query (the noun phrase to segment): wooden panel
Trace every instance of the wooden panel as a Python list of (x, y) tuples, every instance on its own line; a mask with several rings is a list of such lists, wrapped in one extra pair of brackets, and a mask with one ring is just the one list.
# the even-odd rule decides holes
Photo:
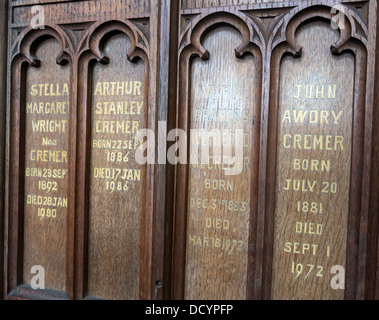
[[(6, 298), (71, 299), (99, 298), (108, 299), (147, 299), (162, 293), (161, 287), (156, 289), (154, 283), (164, 281), (163, 257), (167, 254), (160, 238), (156, 243), (153, 234), (165, 234), (164, 208), (160, 207), (159, 218), (154, 219), (156, 193), (154, 188), (165, 183), (166, 177), (161, 175), (155, 180), (155, 164), (139, 166), (133, 158), (139, 143), (133, 139), (138, 130), (146, 128), (156, 132), (158, 89), (157, 49), (160, 45), (158, 25), (160, 3), (148, 0), (140, 2), (104, 0), (82, 1), (12, 1), (9, 10), (12, 31), (9, 38), (11, 50), (9, 57), (11, 90), (9, 100), (7, 196), (9, 223), (6, 227), (8, 240)], [(68, 104), (64, 112), (56, 114), (26, 113), (28, 103), (57, 102), (58, 91)], [(34, 290), (29, 287), (32, 275), (30, 267), (37, 264), (45, 266), (46, 290)], [(33, 4), (41, 4), (45, 15), (45, 29), (32, 29), (28, 24), (33, 15), (30, 9)], [(65, 206), (47, 214), (47, 208), (54, 207), (55, 199), (47, 199), (44, 218), (38, 216), (41, 197), (45, 194), (60, 198)], [(42, 149), (61, 151), (59, 163), (48, 163), (50, 152), (33, 152)], [(55, 170), (49, 179), (40, 176), (39, 169), (66, 170), (60, 177)], [(70, 92), (63, 97), (64, 83)], [(53, 190), (47, 185), (47, 181), (54, 183)], [(163, 105), (160, 112), (168, 114)], [(46, 120), (62, 121), (57, 124)], [(159, 196), (166, 198), (164, 190)], [(161, 250), (153, 253), (158, 246)]]
[[(252, 127), (252, 119), (256, 112), (253, 93), (256, 75), (253, 58), (237, 59), (232, 49), (238, 46), (241, 40), (237, 30), (229, 28), (221, 28), (205, 36), (203, 44), (210, 53), (209, 61), (194, 60), (192, 64), (191, 77), (191, 98), (190, 125), (191, 129), (206, 130), (210, 132), (217, 130), (222, 134), (229, 131), (234, 133), (236, 129), (242, 129), (244, 133), (243, 147), (244, 157), (241, 161), (243, 167), (240, 174), (234, 176), (225, 174), (226, 162), (225, 153), (219, 159), (215, 153), (210, 151), (209, 165), (191, 165), (189, 171), (187, 234), (186, 277), (185, 299), (242, 299), (246, 298), (247, 258), (249, 234), (250, 193)], [(236, 144), (233, 136), (231, 143)], [(224, 139), (222, 143), (227, 143)]]
[(338, 40), (338, 32), (332, 32), (330, 25), (313, 23), (298, 31), (297, 39), (303, 50), (301, 58), (297, 59), (287, 56), (281, 61), (278, 122), (279, 126), (278, 135), (276, 191), (274, 257), (272, 298), (277, 299), (342, 299), (344, 294), (343, 290), (334, 290), (331, 286), (331, 268), (335, 265), (346, 266), (346, 247), (351, 165), (354, 79), (354, 59), (352, 55), (333, 56), (329, 46)]
[[(0, 101), (1, 105), (0, 110), (0, 119), (2, 119), (0, 125), (0, 194), (4, 195), (4, 185), (5, 153), (4, 144), (5, 140), (6, 116), (6, 108), (7, 78), (6, 74), (7, 68), (7, 45), (2, 45), (0, 48)], [(0, 40), (2, 44), (6, 44), (7, 40), (8, 27), (7, 23), (8, 5), (6, 1), (2, 1), (0, 4), (0, 15), (1, 19), (0, 30)], [(1, 197), (0, 202), (0, 251), (3, 252), (4, 248), (4, 197)], [(3, 290), (4, 266), (3, 259), (4, 255), (2, 254), (0, 258), (0, 300), (3, 296)]]
[[(375, 107), (373, 111), (373, 123), (375, 124), (373, 128), (373, 139), (372, 162), (371, 166), (372, 166), (371, 172), (373, 178), (370, 185), (371, 199), (370, 207), (373, 213), (370, 223), (372, 228), (371, 239), (372, 246), (371, 257), (371, 263), (374, 276), (369, 279), (367, 285), (371, 290), (368, 299), (372, 299), (379, 300), (379, 237), (374, 231), (378, 230), (379, 222), (379, 214), (374, 214), (379, 212), (379, 197), (377, 196), (379, 193), (379, 125), (375, 125), (379, 123), (379, 108)], [(379, 38), (376, 38), (375, 57), (375, 75), (379, 75)], [(374, 106), (379, 105), (379, 82), (375, 81), (372, 87), (375, 93), (374, 96)], [(377, 33), (379, 29), (379, 17), (377, 14), (376, 16), (377, 22), (376, 29)], [(374, 277), (375, 281), (372, 280)]]
[[(95, 19), (96, 21), (101, 14), (105, 16), (109, 15), (123, 17), (127, 16), (134, 17), (140, 15), (145, 16), (149, 14), (151, 9), (150, 4), (150, 0), (139, 1), (137, 2), (130, 0), (83, 0), (79, 1), (38, 1), (38, 3), (45, 3), (44, 7), (45, 19), (48, 19), (49, 21), (70, 23), (75, 22), (81, 22)], [(14, 3), (13, 10), (12, 23), (16, 25), (24, 25), (29, 23), (34, 16), (29, 6), (25, 5), (25, 3), (21, 1)], [(55, 13), (59, 11), (59, 16)]]
[[(25, 117), (25, 175), (24, 198), (24, 261), (23, 265), (24, 283), (29, 284), (32, 276), (31, 269), (33, 265), (42, 265), (45, 269), (45, 282), (46, 288), (65, 292), (66, 280), (66, 240), (68, 197), (68, 166), (69, 160), (68, 153), (69, 131), (70, 126), (69, 117), (71, 109), (70, 104), (70, 66), (61, 66), (56, 63), (56, 58), (60, 52), (60, 45), (56, 39), (50, 39), (43, 42), (36, 51), (36, 55), (41, 61), (41, 66), (37, 68), (28, 68), (26, 80), (26, 100), (25, 113), (21, 116)], [(56, 78), (56, 73), (60, 75), (59, 79)]]
[(134, 160), (135, 152), (141, 142), (135, 139), (136, 132), (146, 126), (146, 107), (145, 74), (143, 60), (136, 63), (129, 62), (125, 57), (131, 42), (126, 35), (119, 34), (110, 38), (104, 45), (109, 61), (107, 65), (96, 64), (93, 69), (92, 88), (91, 125), (92, 129), (89, 192), (89, 221), (88, 292), (89, 296), (111, 299), (137, 299), (139, 295), (139, 267), (141, 227), (141, 203), (143, 203), (142, 189), (145, 182), (145, 169)]

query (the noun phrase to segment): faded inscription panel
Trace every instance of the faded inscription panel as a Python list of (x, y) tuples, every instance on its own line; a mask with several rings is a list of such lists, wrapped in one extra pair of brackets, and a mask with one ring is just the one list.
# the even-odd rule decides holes
[(285, 0), (269, 0), (271, 1), (265, 0), (182, 0), (182, 8), (185, 9), (206, 8), (211, 7), (240, 6), (254, 4), (270, 3), (281, 2), (285, 2)]
[(297, 39), (303, 50), (301, 58), (284, 57), (281, 63), (278, 121), (278, 130), (274, 252), (273, 265), (272, 298), (277, 299), (342, 299), (344, 291), (331, 288), (332, 268), (335, 264), (346, 267), (347, 222), (348, 220), (352, 141), (354, 78), (354, 57), (348, 53), (338, 56), (332, 54), (330, 47), (338, 38), (338, 33), (330, 28), (330, 24), (314, 22), (301, 27), (297, 35)]
[[(139, 14), (146, 14), (150, 13), (150, 0), (139, 1), (129, 0), (84, 0), (80, 1), (67, 1), (58, 3), (58, 1), (52, 1), (43, 4), (45, 19), (51, 21), (76, 21), (81, 22), (85, 19), (96, 19), (100, 14), (109, 15), (129, 15), (130, 13)], [(30, 6), (21, 6), (19, 7), (13, 7), (12, 23), (17, 24), (28, 24), (33, 18), (35, 16), (32, 11)], [(59, 15), (55, 14), (60, 11)]]
[[(191, 135), (191, 155), (189, 173), (185, 278), (185, 299), (246, 299), (246, 291), (250, 209), (251, 154), (253, 118), (257, 101), (253, 94), (257, 75), (254, 58), (249, 54), (242, 59), (236, 58), (234, 49), (240, 45), (242, 40), (238, 31), (229, 27), (219, 27), (204, 36), (203, 44), (210, 54), (209, 60), (203, 61), (199, 59), (193, 60), (191, 70), (190, 129), (215, 135), (216, 140), (210, 140), (209, 156), (202, 162), (201, 153), (196, 152), (203, 144), (202, 136), (198, 141)], [(225, 171), (229, 166), (229, 162), (235, 154), (234, 150), (239, 147), (242, 149), (241, 157), (235, 162), (240, 174), (230, 175)], [(237, 140), (235, 134), (237, 129), (241, 131), (241, 136)], [(233, 153), (227, 153), (225, 146), (231, 146)], [(222, 147), (220, 151), (212, 148), (217, 145)], [(198, 155), (197, 164), (193, 157), (194, 153)], [(229, 143), (227, 133), (231, 133)], [(220, 141), (216, 136), (220, 132)]]
[(68, 167), (69, 161), (68, 154), (70, 103), (70, 67), (57, 65), (56, 59), (60, 52), (62, 46), (54, 39), (47, 39), (36, 49), (36, 56), (41, 62), (40, 68), (28, 67), (26, 81), (26, 97), (24, 114), (25, 118), (25, 174), (24, 197), (24, 269), (23, 273), (24, 283), (30, 284), (32, 266), (37, 265), (43, 266), (45, 270), (45, 288), (60, 291), (65, 291), (66, 283), (66, 248), (68, 193)]
[(145, 128), (145, 72), (143, 60), (133, 64), (127, 60), (126, 53), (131, 44), (129, 38), (122, 34), (117, 34), (108, 39), (104, 45), (104, 50), (110, 62), (106, 65), (96, 64), (93, 68), (91, 122), (91, 134), (89, 207), (88, 296), (109, 299), (137, 299), (139, 292), (139, 269), (142, 196), (143, 168), (135, 160), (135, 152), (141, 143), (134, 138), (139, 129)]

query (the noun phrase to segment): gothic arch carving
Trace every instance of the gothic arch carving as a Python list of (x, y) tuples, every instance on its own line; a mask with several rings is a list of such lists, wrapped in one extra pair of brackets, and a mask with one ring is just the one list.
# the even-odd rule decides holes
[[(364, 165), (364, 148), (365, 137), (368, 138), (365, 128), (366, 98), (367, 42), (365, 38), (356, 32), (356, 18), (350, 9), (346, 7), (345, 28), (339, 30), (339, 38), (335, 43), (331, 43), (331, 54), (338, 55), (348, 52), (355, 57), (354, 90), (360, 94), (354, 94), (353, 113), (352, 168), (350, 187), (350, 204), (347, 230), (348, 234), (348, 247), (346, 261), (347, 288), (345, 292), (345, 298), (352, 299), (358, 295), (357, 283), (364, 281), (357, 278), (357, 271), (364, 263), (364, 258), (358, 256), (359, 241), (364, 241), (364, 231), (367, 226), (362, 226), (359, 221), (367, 217), (367, 208), (361, 202), (363, 186), (366, 182), (362, 180)], [(258, 260), (263, 261), (263, 271), (259, 271), (263, 278), (263, 297), (269, 299), (271, 290), (271, 272), (274, 224), (275, 197), (274, 192), (276, 185), (275, 179), (276, 173), (276, 151), (277, 142), (279, 95), (280, 66), (283, 56), (289, 53), (296, 59), (302, 56), (302, 49), (296, 38), (296, 32), (303, 24), (315, 21), (331, 21), (334, 15), (331, 11), (331, 7), (324, 5), (322, 0), (316, 6), (314, 2), (306, 1), (283, 17), (283, 22), (278, 24), (269, 41), (268, 46), (273, 49), (270, 58), (270, 92), (268, 116), (271, 120), (268, 126), (267, 150), (271, 150), (268, 154), (267, 167), (266, 210), (261, 212), (259, 219), (261, 224), (265, 226), (268, 241), (261, 238), (260, 243), (265, 243), (263, 251), (258, 253)]]

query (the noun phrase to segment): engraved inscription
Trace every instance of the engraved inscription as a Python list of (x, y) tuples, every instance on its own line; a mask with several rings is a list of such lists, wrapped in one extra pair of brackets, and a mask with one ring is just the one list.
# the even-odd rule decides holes
[(135, 136), (140, 128), (145, 128), (145, 111), (146, 107), (144, 78), (145, 74), (143, 62), (133, 63), (127, 61), (126, 56), (127, 50), (130, 46), (130, 41), (125, 35), (117, 34), (109, 38), (104, 45), (109, 61), (106, 65), (96, 64), (93, 69), (91, 123), (92, 132), (91, 136), (89, 213), (89, 254), (88, 295), (108, 299), (138, 299), (139, 289), (139, 268), (142, 195), (143, 169), (134, 159), (136, 149), (141, 145), (141, 141), (136, 141)]
[(46, 270), (46, 288), (61, 291), (65, 291), (66, 237), (66, 226), (68, 203), (68, 166), (70, 161), (68, 152), (69, 134), (70, 99), (70, 81), (69, 66), (61, 66), (57, 64), (55, 59), (59, 53), (60, 47), (59, 43), (53, 39), (47, 39), (38, 48), (36, 54), (41, 61), (41, 66), (37, 68), (29, 67), (27, 73), (25, 111), (25, 175), (24, 208), (25, 223), (24, 246), (24, 277), (26, 283), (30, 283), (30, 268), (35, 265), (42, 265)]
[[(185, 9), (206, 8), (210, 7), (214, 7), (221, 6), (219, 7), (232, 6), (240, 6), (254, 4), (259, 4), (266, 3), (269, 1), (265, 0), (182, 0), (182, 8)], [(283, 2), (287, 0), (285, 0), (271, 0), (268, 2)]]
[[(62, 1), (58, 2), (54, 1), (50, 1), (51, 3), (40, 5), (43, 5), (45, 17), (52, 21), (62, 21), (83, 22), (83, 20), (97, 19), (100, 13), (106, 16), (112, 15), (124, 17), (133, 16), (137, 14), (148, 14), (151, 10), (150, 0), (142, 0), (138, 1), (130, 0), (90, 0), (86, 1)], [(29, 6), (16, 6), (13, 8), (12, 23), (17, 24), (29, 24), (33, 17), (33, 14)], [(60, 11), (59, 15), (55, 14)]]
[(353, 98), (354, 61), (352, 55), (333, 56), (329, 46), (336, 41), (338, 35), (326, 23), (314, 23), (303, 26), (296, 37), (303, 48), (303, 55), (297, 59), (287, 56), (282, 59), (280, 73), (280, 87), (278, 121), (278, 131), (275, 221), (275, 233), (272, 292), (273, 299), (343, 299), (343, 290), (334, 290), (330, 284), (332, 266), (337, 265), (346, 266), (347, 219), (349, 208)]
[[(190, 129), (233, 133), (229, 145), (236, 148), (236, 143), (233, 135), (238, 128), (244, 132), (242, 138), (238, 143), (243, 149), (243, 158), (240, 162), (240, 175), (226, 175), (224, 169), (229, 165), (231, 158), (222, 154), (215, 154), (215, 150), (211, 148), (205, 163), (191, 164), (189, 171), (189, 180), (187, 224), (185, 294), (186, 299), (246, 299), (247, 260), (250, 208), (250, 181), (251, 165), (252, 121), (256, 101), (253, 92), (255, 75), (254, 60), (252, 56), (247, 56), (243, 59), (237, 59), (233, 51), (241, 42), (239, 32), (229, 27), (221, 27), (204, 36), (204, 46), (210, 53), (210, 59), (206, 61), (197, 59), (192, 62), (191, 85)], [(219, 144), (223, 147), (229, 143), (225, 136), (220, 134), (219, 140), (214, 139), (210, 146)], [(190, 147), (193, 148), (193, 140)]]

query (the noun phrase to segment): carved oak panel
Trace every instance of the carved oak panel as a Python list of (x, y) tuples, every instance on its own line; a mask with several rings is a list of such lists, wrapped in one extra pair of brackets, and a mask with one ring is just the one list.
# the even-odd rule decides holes
[(344, 265), (346, 260), (346, 247), (349, 200), (352, 142), (354, 74), (354, 61), (352, 55), (333, 56), (330, 50), (330, 43), (334, 43), (338, 36), (328, 29), (328, 23), (322, 24), (308, 24), (298, 31), (297, 41), (303, 48), (301, 59), (295, 59), (288, 56), (281, 61), (279, 96), (277, 158), (274, 257), (273, 278), (273, 298), (324, 299), (335, 299), (343, 297), (343, 292), (330, 287), (332, 275), (330, 271), (334, 265)]
[[(50, 39), (41, 43), (36, 50), (36, 57), (40, 59), (41, 65), (37, 68), (30, 67), (27, 72), (26, 79), (26, 98), (22, 113), (25, 118), (24, 157), (25, 168), (24, 195), (24, 225), (23, 266), (24, 282), (29, 283), (32, 275), (30, 271), (34, 265), (43, 265), (46, 271), (46, 280), (47, 288), (59, 291), (65, 291), (65, 268), (66, 264), (65, 255), (67, 244), (65, 234), (67, 222), (69, 177), (68, 164), (71, 162), (68, 153), (71, 105), (70, 96), (70, 69), (69, 65), (61, 66), (56, 63), (56, 58), (61, 50), (58, 40)], [(60, 74), (60, 79), (55, 78), (55, 74)]]
[[(6, 116), (4, 200), (4, 245), (0, 239), (0, 247), (4, 247), (4, 299), (361, 299), (378, 297), (378, 228), (379, 152), (377, 66), (377, 0), (296, 0), (292, 1), (230, 0), (133, 1), (127, 0), (16, 0), (9, 2), (9, 24), (6, 110), (0, 110)], [(154, 152), (151, 163), (138, 163), (135, 155), (148, 141)], [(32, 28), (33, 5), (43, 8), (45, 28)], [(185, 146), (172, 154), (180, 161), (168, 163), (172, 146), (181, 139), (169, 132), (185, 135)], [(45, 287), (35, 288), (36, 265), (44, 268)], [(148, 129), (149, 135), (135, 137), (139, 129)]]
[(330, 22), (333, 18), (330, 8), (321, 6), (317, 8), (307, 8), (293, 14), (286, 27), (286, 33), (273, 42), (271, 96), (269, 115), (271, 119), (268, 135), (268, 148), (276, 150), (268, 154), (267, 211), (272, 238), (269, 242), (273, 252), (266, 246), (267, 259), (272, 259), (272, 274), (267, 276), (267, 293), (271, 292), (271, 299), (339, 299), (356, 297), (360, 281), (357, 273), (361, 253), (358, 246), (358, 238), (367, 236), (359, 221), (369, 214), (361, 197), (364, 193), (364, 165), (364, 140), (369, 138), (364, 128), (369, 106), (366, 101), (367, 57), (364, 37), (354, 33), (347, 9), (345, 19), (338, 33)]
[[(163, 254), (154, 254), (153, 250), (158, 246), (153, 239), (153, 225), (161, 221), (154, 217), (155, 183), (164, 184), (164, 178), (156, 182), (154, 162), (140, 166), (134, 156), (142, 141), (136, 139), (137, 131), (147, 128), (155, 134), (157, 95), (157, 59), (158, 31), (154, 26), (159, 16), (156, 2), (103, 1), (41, 1), (45, 22), (45, 28), (34, 28), (29, 24), (33, 14), (31, 7), (20, 1), (13, 2), (10, 8), (12, 27), (9, 56), (11, 92), (9, 101), (8, 146), (7, 207), (9, 211), (6, 298), (79, 299), (90, 298), (113, 299), (146, 299), (163, 294), (155, 288), (155, 283), (162, 280)], [(34, 289), (35, 266), (43, 267), (45, 285)]]
[[(266, 3), (269, 1), (261, 0), (182, 0), (182, 8), (185, 9), (205, 8), (214, 7), (235, 6), (239, 6), (240, 7), (255, 4), (253, 5), (260, 4), (266, 2)], [(285, 0), (271, 0), (270, 3), (283, 2), (287, 1)]]
[[(181, 48), (179, 82), (179, 127), (189, 134), (190, 153), (188, 166), (181, 164), (178, 169), (176, 213), (178, 224), (175, 231), (174, 258), (178, 266), (184, 263), (184, 273), (174, 268), (174, 294), (187, 299), (245, 299), (251, 294), (247, 285), (251, 275), (250, 270), (253, 249), (251, 241), (255, 228), (253, 217), (256, 209), (257, 171), (257, 156), (259, 152), (259, 129), (261, 86), (262, 75), (260, 42), (255, 43), (251, 41), (253, 33), (251, 25), (247, 25), (240, 17), (225, 13), (205, 15), (197, 18), (193, 29), (182, 35), (188, 39)], [(196, 55), (201, 58), (191, 59), (191, 55)], [(203, 151), (206, 155), (203, 159)]]
[[(188, 131), (196, 127), (194, 120), (207, 119), (202, 128), (207, 129), (217, 127), (217, 119), (210, 120), (208, 109), (211, 102), (203, 102), (206, 91), (195, 88), (204, 76), (209, 83), (213, 79), (235, 79), (235, 71), (245, 85), (256, 91), (251, 97), (246, 89), (243, 95), (249, 100), (260, 97), (252, 109), (259, 126), (252, 142), (251, 164), (253, 169), (237, 184), (247, 191), (246, 180), (250, 179), (250, 209), (247, 275), (239, 268), (240, 276), (226, 288), (219, 285), (229, 282), (228, 272), (223, 267), (230, 265), (222, 254), (218, 256), (210, 254), (212, 236), (217, 239), (217, 230), (210, 235), (206, 223), (213, 210), (208, 201), (221, 194), (226, 203), (233, 191), (231, 182), (228, 190), (220, 189), (227, 185), (228, 179), (210, 173), (209, 166), (198, 167), (177, 165), (175, 211), (172, 291), (175, 298), (193, 298), (205, 292), (212, 297), (225, 297), (234, 290), (233, 284), (245, 286), (233, 296), (261, 299), (346, 299), (373, 297), (374, 291), (368, 280), (375, 277), (377, 241), (377, 220), (369, 185), (376, 185), (374, 158), (371, 148), (375, 138), (372, 134), (374, 97), (372, 84), (377, 11), (376, 1), (349, 1), (342, 4), (338, 1), (239, 1), (182, 1), (180, 8), (180, 33), (178, 39), (178, 127)], [(221, 25), (232, 25), (243, 34), (239, 17), (250, 30), (250, 41), (256, 45), (262, 54), (262, 84), (258, 81), (250, 82), (248, 75), (254, 80), (260, 64), (257, 53), (251, 61), (246, 54), (241, 58), (247, 63), (242, 72), (225, 56), (211, 73), (212, 51), (225, 50), (230, 46), (226, 35), (223, 43), (210, 46), (212, 36), (221, 35)], [(235, 224), (236, 215), (226, 213), (217, 221), (223, 236), (228, 233), (221, 225)], [(245, 229), (239, 225), (237, 235), (244, 237)], [(245, 266), (243, 257), (239, 262), (239, 267)], [(224, 77), (222, 72), (228, 68), (228, 76)], [(204, 66), (200, 74), (197, 70), (197, 66)], [(253, 121), (252, 132), (257, 129)], [(198, 30), (207, 30), (206, 35)]]

